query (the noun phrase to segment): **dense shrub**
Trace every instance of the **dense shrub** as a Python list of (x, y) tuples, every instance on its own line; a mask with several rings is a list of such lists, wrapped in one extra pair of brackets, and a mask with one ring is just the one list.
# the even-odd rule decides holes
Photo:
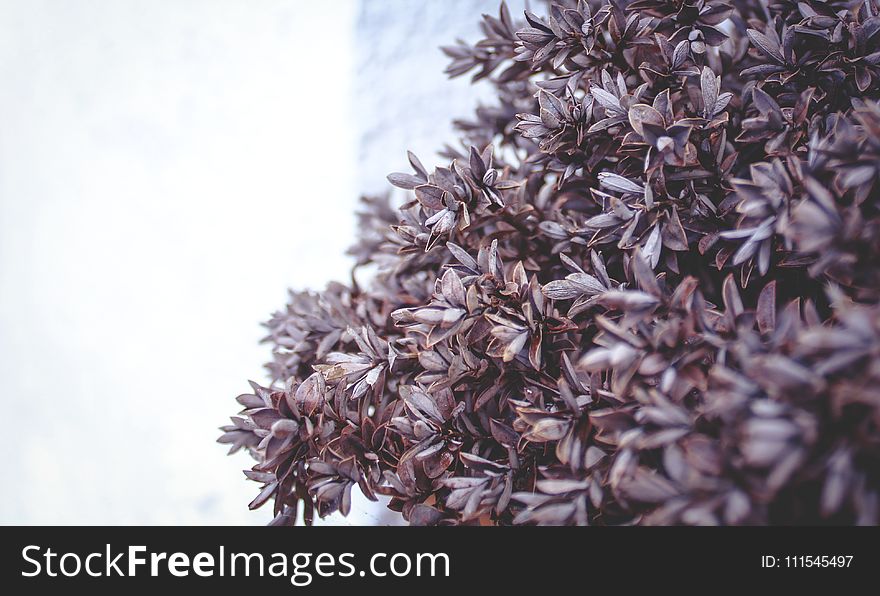
[(370, 286), (332, 284), (321, 293), (292, 293), (289, 304), (269, 320), (273, 384), (237, 398), (244, 409), (220, 440), (257, 458), (247, 477), (265, 484), (251, 508), (274, 498), (275, 523), (292, 523), (303, 508), (307, 519), (349, 509), (351, 487), (392, 497), (389, 505), (413, 524), (680, 524), (877, 523), (880, 485), (880, 225), (880, 1), (619, 0), (608, 3), (561, 1), (516, 23), (503, 5), (498, 17), (483, 16), (484, 40), (443, 49), (453, 59), (447, 73), (490, 80), (498, 103), (478, 109), (474, 120), (457, 123), (465, 148), (442, 153), (452, 163), (430, 170), (411, 154), (412, 173), (390, 174), (389, 182), (407, 192), (402, 207), (384, 198), (365, 199), (360, 242), (351, 250), (359, 266), (376, 270)]

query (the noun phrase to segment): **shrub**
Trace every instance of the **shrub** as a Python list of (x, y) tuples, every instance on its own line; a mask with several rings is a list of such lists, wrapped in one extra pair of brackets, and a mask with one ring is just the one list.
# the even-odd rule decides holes
[(264, 485), (251, 508), (274, 499), (275, 524), (293, 524), (301, 504), (306, 522), (338, 510), (347, 514), (354, 483), (370, 498), (383, 493), (411, 524), (686, 524), (877, 523), (880, 482), (880, 215), (880, 1), (851, 1), (583, 0), (551, 3), (542, 18), (527, 11), (517, 24), (502, 4), (499, 17), (483, 16), (482, 41), (443, 48), (452, 61), (447, 72), (491, 81), (498, 104), (478, 109), (473, 120), (457, 123), (465, 148), (442, 153), (450, 164), (430, 170), (410, 153), (411, 173), (391, 173), (389, 181), (408, 195), (399, 209), (387, 198), (365, 198), (355, 265), (377, 270), (369, 286), (332, 284), (321, 293), (292, 293), (289, 304), (268, 322), (273, 384), (237, 398), (244, 409), (219, 440), (248, 450), (258, 462), (246, 475)]

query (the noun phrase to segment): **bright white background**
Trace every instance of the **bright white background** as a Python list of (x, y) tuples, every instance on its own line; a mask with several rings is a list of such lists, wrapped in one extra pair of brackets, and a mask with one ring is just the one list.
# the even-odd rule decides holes
[[(496, 11), (495, 1), (428, 3), (403, 0), (364, 2), (174, 0), (4, 1), (0, 1), (0, 407), (0, 523), (155, 524), (266, 523), (270, 511), (248, 512), (246, 505), (259, 487), (240, 474), (250, 461), (245, 455), (227, 459), (215, 439), (249, 378), (260, 379), (268, 354), (258, 322), (285, 303), (287, 286), (321, 288), (330, 279), (346, 280), (358, 189), (380, 189), (385, 172), (405, 168), (405, 148), (417, 148), (426, 164), (437, 163), (424, 147), (439, 148), (449, 137), (448, 118), (465, 114), (475, 100), (465, 79), (446, 84), (438, 45), (461, 35), (472, 39), (480, 11)], [(359, 511), (350, 523), (370, 523), (371, 513)]]

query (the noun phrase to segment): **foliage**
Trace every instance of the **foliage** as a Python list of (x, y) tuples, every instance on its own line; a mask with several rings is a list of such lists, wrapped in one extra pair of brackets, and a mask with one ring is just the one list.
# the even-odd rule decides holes
[(489, 80), (497, 91), (498, 105), (478, 109), (473, 121), (458, 123), (465, 149), (446, 149), (447, 164), (430, 170), (411, 154), (412, 173), (392, 173), (388, 180), (408, 194), (399, 209), (386, 198), (365, 199), (361, 238), (352, 250), (358, 265), (378, 270), (370, 286), (332, 284), (322, 293), (292, 293), (290, 303), (269, 321), (273, 384), (237, 398), (243, 408), (220, 440), (251, 452), (258, 462), (246, 475), (264, 485), (251, 508), (273, 499), (277, 524), (293, 523), (301, 507), (306, 521), (337, 510), (347, 514), (355, 483), (369, 498), (381, 493), (412, 524), (686, 524), (877, 523), (880, 491), (880, 182), (880, 1), (579, 0), (551, 3), (545, 14), (515, 22), (503, 4), (497, 17), (483, 16), (484, 40), (447, 47), (450, 75)]

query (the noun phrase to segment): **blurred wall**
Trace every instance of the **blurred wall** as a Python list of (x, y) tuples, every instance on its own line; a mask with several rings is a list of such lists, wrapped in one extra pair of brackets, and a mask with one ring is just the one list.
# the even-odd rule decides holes
[[(458, 37), (472, 43), (480, 37), (480, 15), (486, 13), (497, 16), (501, 0), (451, 0), (424, 2), (409, 0), (361, 0), (359, 9), (356, 39), (355, 116), (360, 136), (358, 151), (358, 179), (364, 192), (377, 193), (387, 191), (385, 176), (392, 171), (410, 171), (406, 155), (407, 150), (414, 151), (429, 169), (436, 165), (446, 165), (435, 155), (445, 144), (458, 145), (451, 123), (454, 118), (471, 117), (479, 102), (492, 103), (491, 88), (484, 82), (474, 85), (469, 81), (472, 73), (450, 80), (443, 72), (450, 61), (438, 47), (453, 44)], [(521, 18), (525, 0), (507, 1), (513, 19)]]
[[(164, 0), (38, 1), (0, 2), (0, 347), (0, 387), (4, 418), (0, 456), (0, 521), (7, 523), (264, 523), (270, 511), (248, 512), (246, 505), (259, 487), (242, 476), (248, 457), (226, 458), (215, 429), (236, 411), (234, 396), (247, 390), (247, 378), (260, 378), (267, 352), (258, 323), (284, 303), (288, 285), (321, 287), (328, 278), (345, 276), (349, 265), (343, 254), (353, 230), (355, 139), (349, 116), (354, 2), (312, 3), (293, 1)], [(328, 47), (320, 33), (325, 26), (337, 31)]]

